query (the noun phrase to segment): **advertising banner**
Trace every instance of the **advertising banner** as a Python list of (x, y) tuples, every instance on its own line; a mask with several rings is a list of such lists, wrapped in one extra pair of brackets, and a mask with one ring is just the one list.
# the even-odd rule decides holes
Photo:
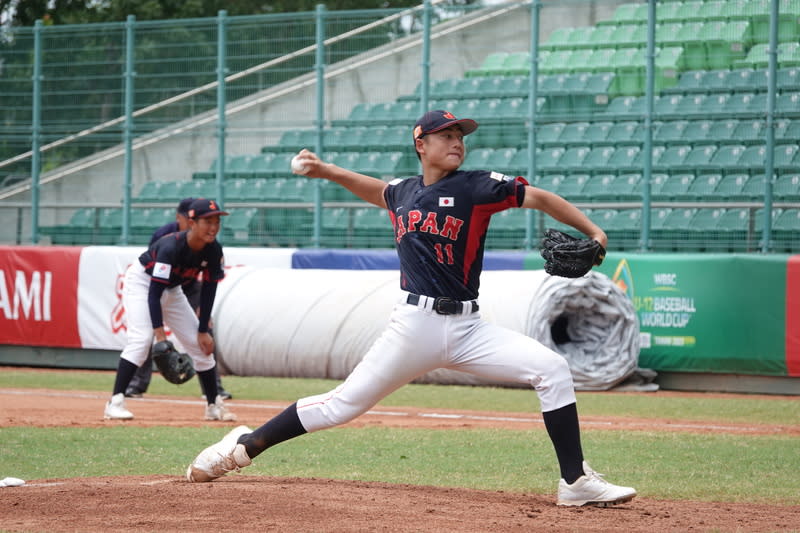
[(775, 255), (687, 254), (617, 254), (610, 254), (599, 270), (607, 274), (630, 297), (638, 314), (642, 344), (639, 366), (663, 371), (696, 372), (716, 372), (786, 376), (787, 368), (784, 352), (786, 342), (787, 256)]
[(81, 248), (70, 247), (0, 246), (0, 344), (43, 346), (81, 347), (77, 324), (77, 286), (76, 281)]

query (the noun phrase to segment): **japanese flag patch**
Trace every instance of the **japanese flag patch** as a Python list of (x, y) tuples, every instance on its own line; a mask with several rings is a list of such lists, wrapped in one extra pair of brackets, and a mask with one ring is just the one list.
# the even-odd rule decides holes
[(440, 197), (439, 200), (439, 207), (454, 207), (454, 197)]
[(163, 263), (156, 262), (153, 268), (153, 277), (167, 280), (170, 278), (171, 270), (171, 265)]

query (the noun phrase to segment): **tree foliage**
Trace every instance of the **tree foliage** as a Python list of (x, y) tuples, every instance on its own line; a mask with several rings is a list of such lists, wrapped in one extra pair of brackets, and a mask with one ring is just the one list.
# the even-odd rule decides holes
[[(328, 10), (345, 10), (412, 7), (421, 4), (420, 0), (279, 0), (275, 1), (255, 0), (239, 0), (232, 2), (224, 0), (22, 0), (0, 0), (0, 14), (7, 14), (3, 19), (15, 26), (33, 26), (36, 20), (42, 19), (45, 24), (75, 24), (124, 21), (128, 15), (135, 15), (138, 20), (158, 20), (184, 18), (198, 18), (216, 16), (219, 11), (225, 9), (230, 16), (309, 11), (316, 9), (317, 4), (323, 3)], [(473, 4), (477, 0), (453, 0), (451, 4)]]

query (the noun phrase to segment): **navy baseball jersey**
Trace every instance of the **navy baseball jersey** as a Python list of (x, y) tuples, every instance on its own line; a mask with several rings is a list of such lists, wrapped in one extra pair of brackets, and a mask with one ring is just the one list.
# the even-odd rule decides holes
[(401, 288), (409, 292), (434, 297), (444, 296), (464, 301), (477, 298), (483, 259), (485, 238), (491, 215), (509, 208), (519, 207), (523, 204), (527, 182), (522, 178), (515, 178), (495, 172), (458, 170), (432, 185), (424, 186), (422, 176), (393, 180), (383, 192), (394, 229), (401, 270)]
[(150, 246), (162, 237), (171, 233), (178, 232), (180, 228), (177, 221), (173, 221), (162, 226), (155, 230), (151, 237), (149, 244)]
[(187, 231), (170, 234), (158, 240), (145, 251), (138, 259), (153, 281), (165, 284), (169, 287), (188, 284), (197, 279), (198, 275), (202, 273), (202, 281), (218, 282), (224, 278), (224, 261), (221, 244), (217, 241), (206, 245), (202, 250), (195, 252), (187, 244)]

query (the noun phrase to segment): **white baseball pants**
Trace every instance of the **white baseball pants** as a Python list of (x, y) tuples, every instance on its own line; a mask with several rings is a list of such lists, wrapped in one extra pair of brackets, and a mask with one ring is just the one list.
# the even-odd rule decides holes
[(342, 384), (330, 392), (301, 399), (297, 403), (297, 412), (304, 429), (311, 432), (343, 424), (363, 414), (387, 395), (425, 373), (440, 368), (454, 369), (497, 380), (525, 384), (535, 388), (544, 413), (576, 402), (572, 378), (567, 362), (563, 357), (526, 335), (481, 320), (479, 313), (459, 315), (440, 315), (431, 310), (404, 303), (408, 293), (404, 293), (401, 302), (395, 305), (388, 327), (375, 342), (361, 361)]
[[(127, 343), (121, 354), (121, 357), (140, 367), (145, 361), (150, 351), (153, 340), (153, 328), (149, 310), (148, 297), (150, 277), (139, 262), (135, 261), (126, 271), (124, 281), (123, 294), (127, 331)], [(198, 318), (185, 296), (181, 286), (164, 290), (161, 299), (161, 305), (164, 324), (169, 327), (188, 355), (192, 358), (195, 369), (199, 372), (209, 370), (216, 365), (213, 355), (205, 355), (197, 342), (198, 326)]]

